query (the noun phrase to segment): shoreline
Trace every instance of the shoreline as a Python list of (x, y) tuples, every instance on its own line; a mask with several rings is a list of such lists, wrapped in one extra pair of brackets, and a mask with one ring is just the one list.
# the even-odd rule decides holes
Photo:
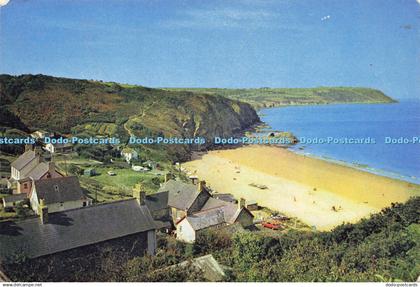
[(384, 169), (375, 168), (369, 165), (365, 164), (352, 163), (347, 161), (331, 158), (326, 156), (318, 155), (302, 151), (295, 150), (291, 149), (293, 147), (287, 147), (286, 149), (296, 154), (305, 156), (320, 160), (329, 162), (335, 164), (340, 165), (351, 168), (370, 173), (375, 175), (380, 176), (413, 184), (420, 185), (420, 178), (413, 176), (404, 175), (396, 172), (383, 170)]
[[(319, 230), (328, 230), (344, 222), (354, 222), (377, 212), (395, 202), (405, 202), (410, 196), (420, 196), (420, 185), (401, 180), (375, 174), (348, 166), (299, 154), (284, 148), (264, 146), (243, 146), (235, 149), (211, 151), (205, 153), (189, 162), (183, 164), (186, 169), (206, 181), (216, 191), (222, 193), (232, 193), (236, 198), (243, 197), (248, 200), (256, 200), (260, 205), (298, 218), (310, 226), (314, 226)], [(268, 186), (266, 190), (259, 189), (249, 185), (254, 183)]]
[[(300, 155), (308, 156), (317, 159), (322, 160), (356, 169), (363, 171), (397, 180), (400, 180), (415, 184), (420, 184), (420, 177), (412, 175), (405, 174), (395, 171), (375, 167), (371, 164), (359, 163), (354, 163), (347, 160), (339, 159), (323, 155), (319, 155), (307, 152), (303, 146), (299, 146), (299, 142), (288, 146), (281, 146), (281, 148), (286, 148), (290, 151)], [(364, 104), (369, 105), (373, 104), (377, 105), (386, 104), (399, 104), (401, 101), (391, 98), (392, 101), (386, 102), (362, 102), (340, 103), (342, 102), (334, 103), (305, 104), (285, 105), (262, 108), (267, 109), (289, 107), (298, 107), (311, 105), (315, 106), (324, 105), (343, 105)], [(257, 126), (253, 134), (260, 134), (275, 131), (271, 125), (261, 118), (265, 115), (261, 115), (262, 109), (258, 109), (257, 113), (260, 118), (261, 124)], [(299, 137), (291, 131), (284, 130), (296, 138)], [(407, 99), (403, 102), (409, 101), (418, 100), (416, 99)], [(301, 148), (301, 150), (297, 149)]]

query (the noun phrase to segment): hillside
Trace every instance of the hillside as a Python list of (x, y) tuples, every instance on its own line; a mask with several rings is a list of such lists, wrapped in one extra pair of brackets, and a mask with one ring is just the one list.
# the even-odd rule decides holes
[[(192, 137), (199, 136), (209, 138), (216, 136), (229, 136), (245, 129), (258, 122), (259, 119), (254, 109), (248, 104), (222, 97), (218, 97), (204, 93), (194, 93), (186, 91), (168, 91), (138, 86), (132, 86), (96, 81), (70, 79), (39, 75), (26, 75), (18, 76), (0, 75), (0, 107), (1, 126), (25, 131), (41, 129), (67, 134), (69, 133), (86, 136), (117, 136), (126, 140), (131, 135), (139, 136)], [(186, 157), (192, 146), (173, 145), (163, 150), (168, 153), (170, 158), (182, 159)], [(145, 147), (161, 151), (163, 147)]]
[(169, 88), (166, 90), (177, 91), (188, 91), (218, 95), (249, 103), (256, 108), (260, 108), (287, 105), (329, 104), (338, 103), (391, 103), (396, 101), (387, 96), (382, 92), (378, 90), (368, 88), (344, 87), (318, 87), (316, 88), (268, 88), (246, 89), (230, 89), (208, 88)]

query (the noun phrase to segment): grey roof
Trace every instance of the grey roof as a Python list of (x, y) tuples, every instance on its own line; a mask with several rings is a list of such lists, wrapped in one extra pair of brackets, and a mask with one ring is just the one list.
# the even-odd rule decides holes
[(48, 172), (49, 168), (49, 163), (45, 162), (41, 162), (37, 165), (25, 175), (25, 179), (30, 177), (31, 178), (35, 180), (37, 180), (41, 178), (44, 174)]
[(212, 198), (208, 200), (200, 211), (187, 216), (186, 218), (195, 231), (200, 230), (209, 227), (226, 223), (233, 224), (241, 213), (242, 212), (247, 212), (254, 216), (245, 208), (238, 208), (237, 204), (226, 202), (218, 199)]
[(197, 185), (195, 185), (173, 180), (168, 180), (159, 190), (159, 192), (165, 192), (163, 191), (169, 192), (168, 201), (168, 205), (176, 208), (182, 210), (187, 210), (192, 205), (199, 194)]
[(217, 207), (221, 207), (227, 205), (228, 203), (222, 200), (216, 198), (210, 197), (205, 203), (201, 209), (202, 210), (212, 209)]
[(85, 197), (79, 183), (78, 177), (74, 176), (70, 177), (49, 178), (45, 179), (37, 180), (34, 183), (34, 187), (37, 193), (38, 199), (44, 199), (46, 204), (74, 201), (79, 200)]
[(221, 200), (229, 202), (236, 203), (237, 201), (233, 195), (232, 194), (224, 193), (217, 193), (213, 194), (214, 197)]
[(105, 241), (155, 229), (155, 224), (146, 205), (141, 207), (136, 199), (131, 199), (100, 205), (76, 209), (50, 214), (48, 224), (42, 224), (39, 218), (32, 218), (17, 222), (9, 221), (0, 223), (0, 258), (7, 258), (13, 256), (17, 253), (22, 253), (28, 257), (33, 258)]
[(165, 209), (168, 207), (168, 200), (169, 192), (156, 192), (158, 193), (151, 194), (146, 196), (145, 201), (146, 204), (150, 211), (155, 211)]
[(26, 197), (27, 199), (27, 194), (25, 193), (21, 194), (18, 194), (6, 196), (2, 198), (3, 202), (5, 203), (21, 201), (25, 199)]
[(213, 226), (222, 224), (226, 223), (224, 213), (222, 209), (223, 208), (214, 208), (216, 209), (212, 209), (204, 211), (202, 211), (188, 216), (183, 220), (187, 220), (191, 225), (193, 229), (197, 231), (200, 230)]
[(18, 170), (20, 170), (37, 157), (36, 151), (28, 150), (21, 155), (14, 161), (10, 165)]

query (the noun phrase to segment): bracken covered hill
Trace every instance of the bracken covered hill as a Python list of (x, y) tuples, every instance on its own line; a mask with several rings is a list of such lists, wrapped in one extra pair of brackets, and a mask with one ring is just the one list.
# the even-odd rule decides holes
[[(0, 126), (28, 131), (38, 129), (44, 129), (56, 132), (89, 135), (117, 136), (126, 139), (131, 135), (140, 136), (192, 137), (199, 136), (210, 138), (217, 136), (230, 136), (251, 126), (260, 121), (255, 111), (249, 104), (204, 93), (196, 93), (185, 91), (168, 91), (138, 86), (133, 86), (95, 81), (62, 78), (40, 75), (24, 75), (20, 76), (0, 75)], [(191, 148), (187, 146), (173, 147), (173, 154), (182, 159)]]

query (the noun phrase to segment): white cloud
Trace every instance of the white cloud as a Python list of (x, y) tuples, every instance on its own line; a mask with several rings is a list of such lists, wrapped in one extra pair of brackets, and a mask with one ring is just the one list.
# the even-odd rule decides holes
[(165, 27), (198, 28), (230, 28), (253, 27), (257, 28), (268, 27), (277, 16), (275, 13), (264, 9), (255, 10), (239, 8), (213, 8), (211, 9), (191, 9), (182, 11), (176, 18), (168, 20), (162, 23)]
[(0, 7), (3, 6), (7, 5), (9, 2), (9, 0), (0, 0)]

